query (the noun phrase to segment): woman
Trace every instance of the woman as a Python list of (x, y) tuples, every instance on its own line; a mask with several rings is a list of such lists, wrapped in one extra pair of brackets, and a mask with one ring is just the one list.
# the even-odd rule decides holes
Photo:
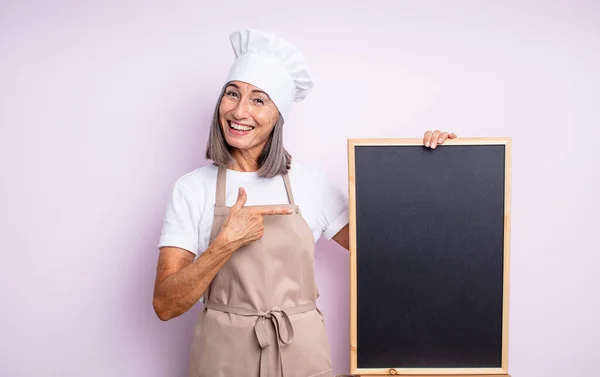
[[(159, 319), (168, 320), (185, 313), (203, 296), (205, 307), (197, 322), (191, 353), (190, 376), (270, 376), (332, 376), (329, 347), (322, 316), (315, 303), (318, 295), (313, 268), (314, 244), (322, 235), (349, 249), (347, 198), (340, 190), (315, 168), (293, 161), (282, 145), (282, 127), (293, 102), (304, 99), (313, 85), (300, 50), (274, 35), (253, 30), (241, 30), (230, 35), (236, 57), (215, 110), (206, 155), (213, 163), (183, 176), (175, 183), (162, 230), (153, 304)], [(437, 131), (425, 133), (424, 144), (432, 148), (457, 135)]]

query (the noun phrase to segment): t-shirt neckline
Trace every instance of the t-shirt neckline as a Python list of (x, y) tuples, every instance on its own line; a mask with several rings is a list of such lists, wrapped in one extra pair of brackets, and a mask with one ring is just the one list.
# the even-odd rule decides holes
[(266, 178), (261, 177), (258, 175), (258, 171), (251, 172), (235, 171), (237, 170), (226, 169), (226, 176), (237, 180), (248, 181), (255, 181), (260, 180)]

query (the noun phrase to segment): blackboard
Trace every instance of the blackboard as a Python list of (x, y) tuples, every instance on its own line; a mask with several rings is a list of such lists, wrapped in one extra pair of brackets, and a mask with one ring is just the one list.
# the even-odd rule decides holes
[(510, 139), (480, 139), (449, 140), (434, 150), (424, 147), (421, 139), (352, 139), (348, 141), (349, 153), (350, 211), (352, 285), (351, 373), (356, 374), (418, 374), (422, 375), (465, 374), (486, 374), (507, 375), (507, 369), (510, 164)]

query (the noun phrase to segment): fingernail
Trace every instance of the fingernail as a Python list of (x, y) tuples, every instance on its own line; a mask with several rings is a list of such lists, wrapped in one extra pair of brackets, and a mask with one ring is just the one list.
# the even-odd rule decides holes
[(434, 144), (430, 147), (433, 149), (437, 148), (436, 147), (436, 145)]
[(289, 210), (287, 212), (291, 214), (291, 213), (295, 212), (291, 209), (287, 209)]
[(429, 147), (430, 143), (428, 142), (426, 142), (425, 145), (427, 147)]

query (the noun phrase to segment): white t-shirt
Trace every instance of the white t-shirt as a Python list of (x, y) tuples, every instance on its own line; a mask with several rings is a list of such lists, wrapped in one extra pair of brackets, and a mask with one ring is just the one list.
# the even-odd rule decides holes
[[(211, 229), (213, 224), (217, 174), (218, 168), (211, 163), (179, 178), (174, 184), (170, 200), (167, 206), (158, 247), (171, 246), (182, 248), (199, 255), (208, 248)], [(292, 193), (302, 215), (312, 231), (315, 242), (323, 235), (329, 240), (348, 223), (348, 196), (324, 174), (310, 164), (298, 162), (294, 159), (289, 174)], [(289, 204), (282, 176), (267, 178), (259, 177), (256, 172), (241, 172), (227, 169), (226, 182), (226, 206), (232, 206), (237, 200), (239, 186), (244, 187), (247, 193), (247, 205)]]

